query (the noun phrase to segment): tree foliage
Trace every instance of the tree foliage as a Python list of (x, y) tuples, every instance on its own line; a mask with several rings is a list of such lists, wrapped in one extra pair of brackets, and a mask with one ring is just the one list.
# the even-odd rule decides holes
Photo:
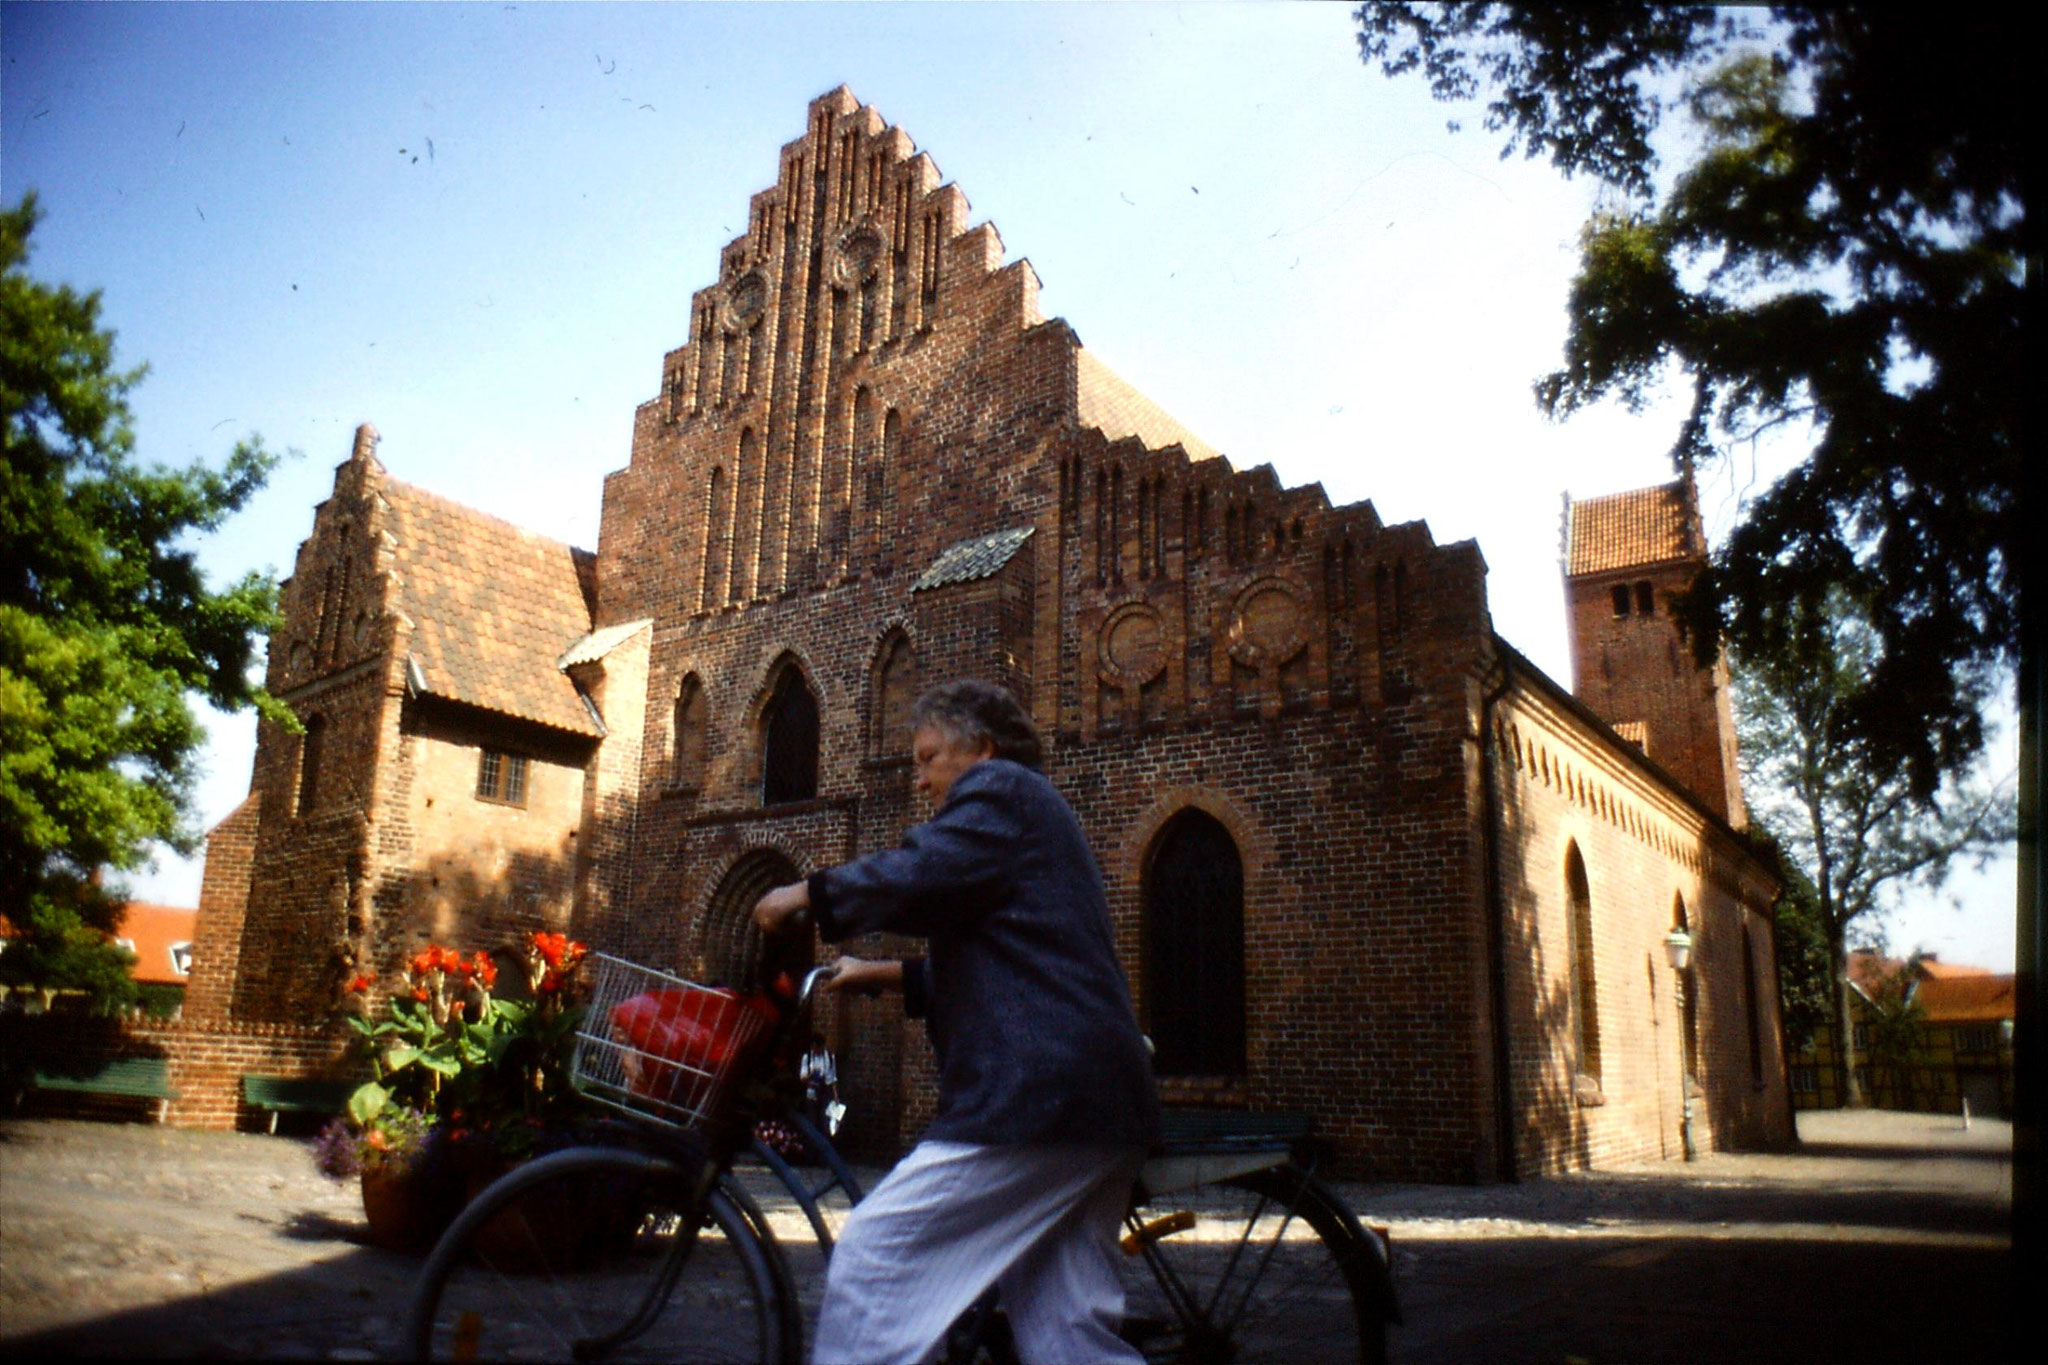
[(214, 530), (262, 485), (275, 460), (254, 437), (236, 448), (220, 469), (138, 465), (127, 395), (145, 371), (115, 366), (113, 333), (100, 326), (100, 296), (35, 281), (26, 269), (37, 212), (32, 194), (0, 214), (0, 906), (22, 935), (0, 958), (11, 981), (56, 979), (67, 988), (97, 989), (107, 966), (93, 947), (115, 907), (96, 874), (140, 867), (153, 840), (187, 851), (198, 842), (189, 818), (197, 752), (204, 736), (186, 698), (195, 691), (223, 710), (255, 704), (282, 713), (250, 678), (259, 638), (274, 622), (275, 584), (253, 573), (221, 592), (209, 589), (192, 548), (195, 535)]
[[(1845, 951), (1851, 927), (1882, 907), (1886, 895), (1910, 885), (1938, 890), (1955, 859), (1974, 856), (1981, 862), (2010, 845), (2016, 831), (2012, 790), (1951, 778), (1931, 797), (1918, 797), (1906, 772), (1874, 758), (1870, 742), (1849, 720), (1872, 687), (1881, 685), (1876, 667), (1877, 633), (1866, 615), (1838, 592), (1819, 607), (1795, 612), (1787, 650), (1755, 659), (1738, 652), (1733, 662), (1741, 741), (1750, 769), (1750, 814), (1810, 880), (1810, 901), (1793, 907), (1795, 920), (1807, 915), (1826, 946), (1826, 969), (1839, 1041), (1851, 1037)], [(1787, 982), (1798, 982), (1796, 961), (1787, 965)]]
[[(1838, 718), (1881, 766), (1904, 766), (1914, 795), (1925, 800), (1982, 750), (1981, 705), (2017, 657), (2025, 262), (2032, 247), (2023, 194), (2024, 79), (2012, 35), (1993, 12), (1960, 11), (1935, 21), (1865, 9), (1774, 10), (1768, 28), (1706, 8), (1657, 5), (1625, 8), (1388, 4), (1360, 9), (1362, 55), (1390, 75), (1420, 70), (1442, 100), (1491, 95), (1486, 123), (1517, 149), (1612, 184), (1626, 207), (1601, 213), (1585, 229), (1563, 368), (1537, 382), (1538, 401), (1555, 417), (1610, 397), (1637, 404), (1676, 372), (1690, 382), (1693, 398), (1672, 453), (1680, 468), (1724, 458), (1771, 427), (1811, 430), (1809, 457), (1754, 500), (1687, 600), (1688, 621), (1704, 654), (1724, 637), (1754, 659), (1795, 651), (1800, 622), (1839, 590), (1868, 607), (1873, 683)], [(1651, 145), (1671, 108), (1685, 109), (1699, 150), (1666, 187)]]

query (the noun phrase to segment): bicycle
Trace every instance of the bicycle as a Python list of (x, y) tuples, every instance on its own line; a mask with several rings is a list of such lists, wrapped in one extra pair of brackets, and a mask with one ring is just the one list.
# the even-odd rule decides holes
[[(406, 1338), (419, 1358), (685, 1359), (791, 1365), (801, 1359), (804, 1321), (796, 1284), (767, 1218), (731, 1175), (751, 1112), (733, 1103), (748, 1067), (707, 1068), (687, 1095), (658, 1096), (624, 1076), (619, 1042), (586, 1033), (574, 1070), (579, 1088), (632, 1119), (641, 1147), (582, 1147), (536, 1160), (494, 1183), (459, 1217), (428, 1260)], [(1151, 1361), (1383, 1362), (1386, 1326), (1398, 1319), (1384, 1246), (1314, 1174), (1321, 1154), (1305, 1120), (1172, 1115), (1165, 1141), (1143, 1168), (1125, 1223), (1126, 1337)], [(1004, 1365), (1015, 1358), (992, 1294), (949, 1332), (946, 1360)], [(597, 958), (599, 990), (586, 1019), (603, 1022), (625, 988), (704, 989), (615, 959)], [(804, 1139), (829, 1173), (821, 1188), (859, 1189), (825, 1136), (812, 1127)], [(813, 972), (773, 1028), (784, 1042), (793, 1034), (825, 969)], [(830, 1231), (814, 1206), (804, 1207), (822, 1252), (830, 1252)], [(803, 1206), (806, 1183), (785, 1165), (777, 1174)]]
[[(593, 989), (570, 1069), (578, 1091), (621, 1115), (606, 1144), (576, 1147), (536, 1159), (491, 1183), (450, 1226), (422, 1268), (404, 1339), (415, 1359), (675, 1360), (801, 1365), (803, 1327), (794, 1279), (766, 1215), (732, 1175), (733, 1160), (751, 1140), (762, 1096), (742, 1093), (767, 1077), (773, 1055), (793, 1035), (826, 968), (810, 972), (793, 1000), (769, 1016), (736, 997), (607, 955), (590, 956)], [(666, 995), (705, 1045), (699, 1055), (680, 1059), (621, 1037), (617, 1011)], [(826, 1229), (812, 1207), (813, 1228)]]

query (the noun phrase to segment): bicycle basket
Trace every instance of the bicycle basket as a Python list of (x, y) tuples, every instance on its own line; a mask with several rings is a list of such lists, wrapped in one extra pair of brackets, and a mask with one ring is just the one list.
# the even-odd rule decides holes
[(571, 1078), (578, 1091), (606, 1105), (681, 1128), (703, 1128), (721, 1117), (734, 1085), (743, 1079), (774, 1021), (773, 1009), (761, 1000), (729, 990), (707, 987), (614, 957), (593, 953), (586, 964), (593, 981), (592, 994), (579, 1028)]

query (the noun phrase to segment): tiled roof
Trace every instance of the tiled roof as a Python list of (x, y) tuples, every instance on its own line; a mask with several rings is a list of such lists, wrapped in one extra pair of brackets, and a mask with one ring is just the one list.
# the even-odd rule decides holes
[(1683, 481), (1570, 503), (1566, 545), (1566, 572), (1573, 576), (1660, 564), (1697, 554)]
[(577, 641), (557, 661), (557, 667), (563, 669), (600, 660), (619, 644), (652, 624), (652, 617), (639, 620), (622, 623), (594, 631)]
[(1913, 998), (1929, 1023), (1994, 1022), (2014, 1018), (2015, 976), (1987, 974), (1979, 976), (1934, 977), (1920, 981)]
[(136, 981), (181, 984), (188, 980), (189, 973), (179, 971), (170, 950), (173, 944), (185, 944), (188, 949), (194, 939), (197, 911), (192, 908), (129, 901), (122, 909), (113, 936), (131, 942), (138, 958), (131, 968), (131, 975)]
[(599, 736), (601, 728), (557, 663), (563, 653), (590, 633), (590, 618), (575, 549), (396, 480), (386, 480), (382, 489), (390, 507), (398, 606), (413, 623), (410, 650), (413, 676), (425, 692), (578, 734)]
[(1076, 349), (1076, 406), (1081, 426), (1097, 428), (1111, 441), (1134, 435), (1155, 451), (1178, 443), (1192, 459), (1215, 458), (1218, 452), (1083, 348)]
[(1962, 977), (1985, 977), (1993, 975), (1991, 969), (1983, 967), (1945, 963), (1932, 955), (1923, 955), (1919, 960), (1919, 968), (1922, 974), (1929, 979)]
[(1034, 532), (1032, 526), (1006, 530), (956, 543), (941, 553), (913, 586), (914, 592), (985, 578), (1001, 570)]

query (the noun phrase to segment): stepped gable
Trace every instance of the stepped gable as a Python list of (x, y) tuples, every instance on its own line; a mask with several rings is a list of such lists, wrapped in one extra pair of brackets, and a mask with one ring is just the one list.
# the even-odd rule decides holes
[(408, 648), (417, 684), (423, 692), (584, 736), (602, 733), (557, 660), (592, 629), (583, 583), (582, 551), (402, 482), (386, 479), (382, 491), (388, 508), (397, 608), (413, 623)]
[(1578, 576), (1626, 568), (1639, 569), (1700, 556), (1703, 552), (1700, 529), (1691, 511), (1684, 480), (1570, 503), (1565, 552), (1567, 575)]
[(782, 147), (777, 183), (750, 198), (747, 230), (721, 249), (717, 283), (692, 295), (688, 343), (664, 357), (663, 399), (652, 405), (668, 422), (682, 422), (754, 397), (767, 397), (766, 427), (790, 429), (819, 406), (838, 357), (870, 355), (887, 345), (907, 345), (939, 323), (941, 294), (998, 273), (1013, 277), (1020, 323), (1028, 327), (1044, 320), (1036, 308), (1037, 279), (1026, 261), (1004, 265), (1001, 238), (991, 223), (968, 228), (969, 201), (910, 138), (841, 86), (809, 104), (806, 133)]

